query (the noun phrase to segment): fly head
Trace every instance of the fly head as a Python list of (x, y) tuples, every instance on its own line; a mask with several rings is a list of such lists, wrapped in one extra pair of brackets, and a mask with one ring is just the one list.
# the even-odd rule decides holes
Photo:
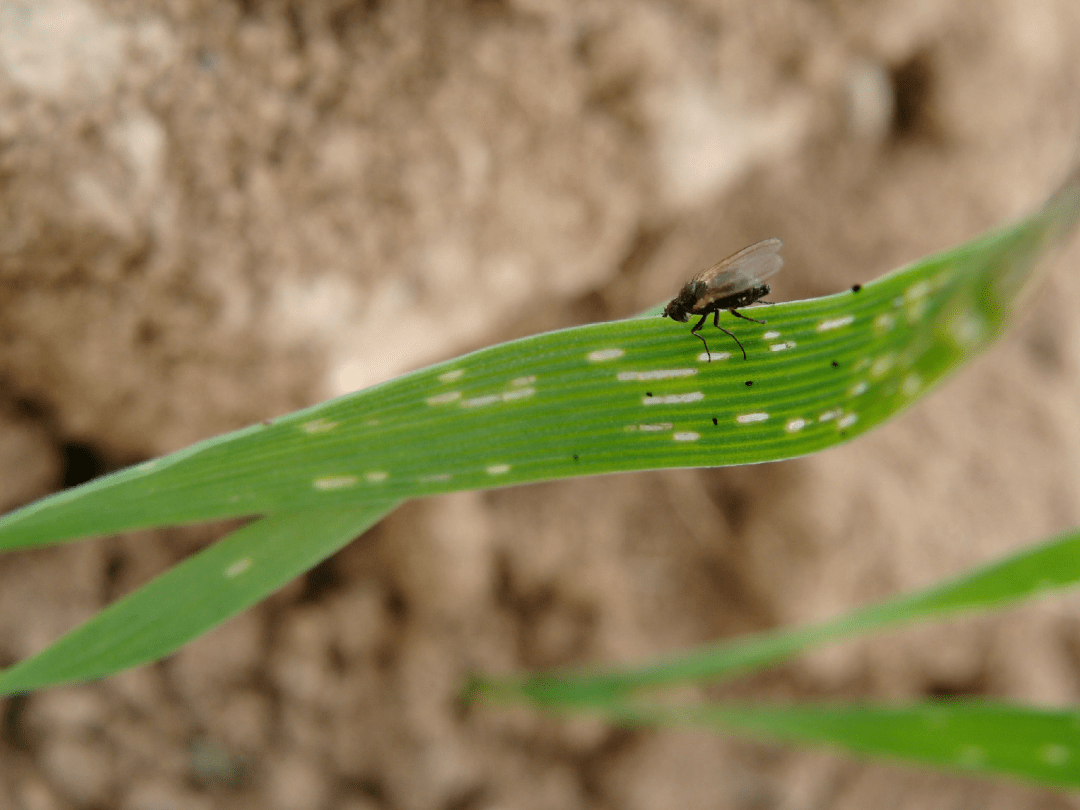
[(662, 313), (663, 317), (667, 317), (679, 322), (687, 322), (689, 315), (687, 308), (681, 302), (678, 297), (669, 302)]

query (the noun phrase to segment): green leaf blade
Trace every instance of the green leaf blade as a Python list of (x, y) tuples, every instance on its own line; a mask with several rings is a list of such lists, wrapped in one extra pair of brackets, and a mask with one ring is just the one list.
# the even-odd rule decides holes
[(759, 325), (723, 316), (748, 349), (746, 362), (727, 336), (712, 329), (709, 345), (728, 356), (709, 363), (688, 326), (660, 318), (640, 318), (568, 329), (498, 345), (281, 418), (269, 426), (257, 425), (90, 483), (0, 518), (0, 550), (98, 533), (320, 506), (373, 503), (468, 489), (489, 488), (583, 475), (663, 468), (742, 464), (799, 457), (849, 440), (907, 407), (998, 334), (1036, 264), (1056, 238), (1074, 228), (1080, 206), (1080, 186), (1075, 176), (1044, 208), (1025, 221), (866, 284), (861, 291), (752, 309), (769, 323)]
[(629, 670), (610, 669), (544, 672), (506, 678), (476, 679), (466, 691), (470, 699), (501, 701), (523, 699), (548, 708), (573, 706), (586, 707), (625, 696), (637, 690), (699, 682), (713, 683), (782, 662), (805, 650), (827, 642), (926, 619), (939, 619), (961, 613), (1008, 606), (1036, 595), (1046, 595), (1080, 585), (1080, 531), (1073, 531), (924, 591), (904, 595), (822, 624), (766, 632), (705, 646), (662, 661)]
[(108, 607), (37, 654), (0, 672), (0, 696), (64, 683), (98, 678), (160, 658), (256, 603), (352, 540), (396, 506), (396, 502), (379, 504), (282, 513), (251, 523), (178, 565)]
[(969, 774), (1007, 776), (1043, 785), (1069, 789), (1080, 788), (1080, 711), (1040, 709), (1001, 702), (956, 700), (918, 703), (906, 706), (858, 705), (849, 706), (805, 705), (702, 706), (673, 709), (627, 704), (605, 705), (601, 713), (612, 720), (633, 725), (693, 725), (730, 731), (779, 742), (823, 745), (860, 756), (889, 759)]

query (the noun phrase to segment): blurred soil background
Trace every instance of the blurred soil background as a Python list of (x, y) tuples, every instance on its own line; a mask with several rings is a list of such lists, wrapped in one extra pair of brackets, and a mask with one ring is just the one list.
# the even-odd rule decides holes
[[(787, 264), (775, 285), (776, 301), (831, 293), (1022, 215), (1053, 190), (1074, 157), (1080, 126), (1080, 6), (1073, 0), (626, 0), (0, 0), (0, 510), (6, 511), (66, 485), (503, 339), (623, 315), (669, 299), (693, 271), (761, 237), (783, 237)], [(901, 418), (847, 446), (799, 461), (745, 468), (626, 475), (444, 497), (408, 505), (298, 582), (166, 660), (104, 681), (0, 701), (0, 808), (51, 809), (483, 810), (717, 808), (1069, 808), (1080, 801), (1059, 794), (682, 731), (618, 731), (590, 721), (541, 718), (523, 710), (462, 709), (455, 700), (467, 674), (580, 662), (632, 662), (741, 632), (816, 620), (935, 581), (1080, 523), (1080, 245), (1065, 253), (1024, 319), (981, 359)], [(988, 695), (1052, 704), (1080, 700), (1080, 601), (1064, 598), (1006, 613), (834, 646), (738, 688), (760, 698)], [(22, 659), (222, 532), (205, 527), (133, 534), (0, 557), (0, 664)]]

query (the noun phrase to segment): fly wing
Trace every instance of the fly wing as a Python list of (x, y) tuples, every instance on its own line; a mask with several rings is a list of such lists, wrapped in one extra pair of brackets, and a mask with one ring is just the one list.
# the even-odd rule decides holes
[(762, 283), (782, 269), (783, 260), (779, 253), (782, 243), (780, 239), (770, 238), (749, 246), (696, 275), (690, 282), (704, 283), (706, 292), (697, 301), (699, 307), (730, 295), (737, 294)]

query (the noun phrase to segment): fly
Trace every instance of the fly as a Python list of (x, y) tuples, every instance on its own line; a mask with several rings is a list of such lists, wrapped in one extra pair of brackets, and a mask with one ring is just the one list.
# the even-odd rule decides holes
[(713, 315), (714, 325), (735, 340), (746, 360), (745, 348), (734, 333), (719, 325), (719, 312), (725, 309), (734, 316), (761, 324), (767, 323), (744, 315), (737, 310), (751, 305), (770, 293), (770, 287), (765, 281), (781, 269), (784, 260), (778, 255), (783, 242), (779, 239), (770, 238), (749, 246), (696, 275), (683, 287), (678, 296), (669, 302), (662, 314), (684, 324), (691, 315), (702, 315), (690, 332), (703, 341), (710, 363), (711, 354), (704, 337), (699, 333), (709, 314)]

